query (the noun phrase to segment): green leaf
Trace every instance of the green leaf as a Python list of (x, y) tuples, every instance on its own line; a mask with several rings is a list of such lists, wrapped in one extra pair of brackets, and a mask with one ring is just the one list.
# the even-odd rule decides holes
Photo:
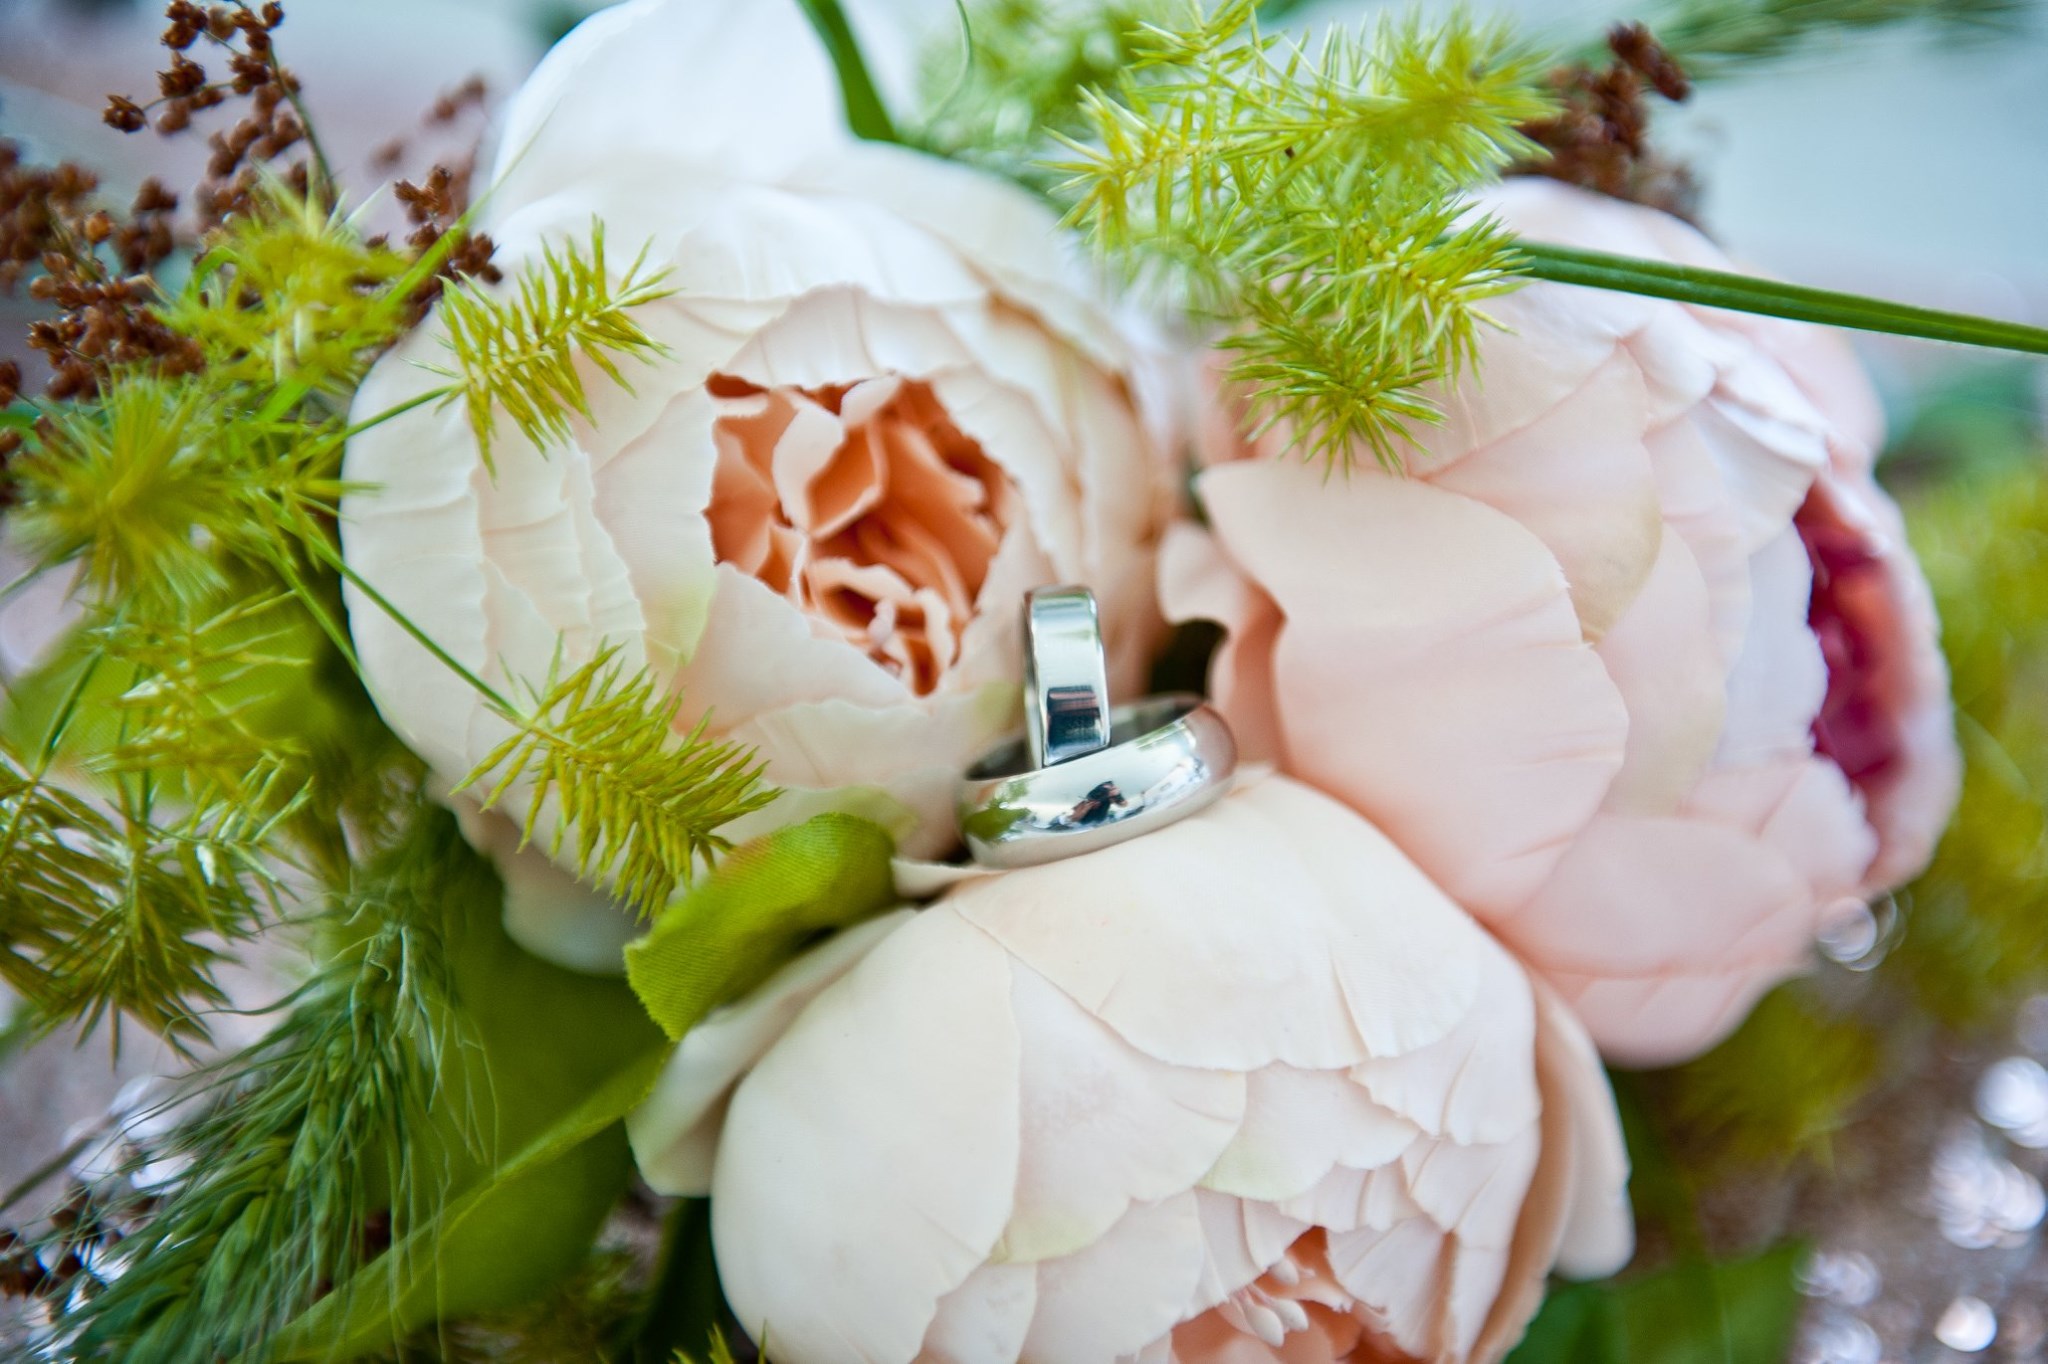
[(838, 0), (798, 0), (834, 65), (841, 87), (848, 125), (856, 135), (868, 141), (895, 142), (902, 141), (876, 87), (858, 40)]
[(1623, 1281), (1573, 1285), (1553, 1291), (1507, 1364), (1761, 1364), (1786, 1358), (1800, 1303), (1793, 1274), (1805, 1247), (1790, 1242), (1748, 1259), (1728, 1261), (1687, 1259), (1660, 1271)]
[(621, 1069), (425, 1225), (299, 1319), (282, 1337), (276, 1356), (281, 1359), (344, 1360), (395, 1342), (409, 1329), (435, 1319), (512, 1305), (581, 1263), (589, 1237), (568, 1238), (552, 1247), (535, 1230), (550, 1221), (581, 1221), (591, 1208), (590, 1233), (624, 1187), (623, 1170), (614, 1178), (615, 1157), (625, 1155), (621, 1120), (647, 1096), (667, 1057), (654, 1048)]
[(711, 1010), (759, 984), (814, 936), (873, 916), (896, 902), (890, 863), (894, 843), (881, 827), (849, 815), (827, 813), (745, 844), (726, 856), (716, 869), (662, 913), (649, 934), (626, 949), (627, 978), (648, 1012), (671, 1038), (679, 1039)]
[(1733, 273), (1549, 244), (1517, 240), (1514, 251), (1519, 260), (1513, 268), (1533, 278), (1674, 300), (1679, 302), (1861, 330), (2036, 354), (2048, 354), (2048, 328), (1937, 310)]

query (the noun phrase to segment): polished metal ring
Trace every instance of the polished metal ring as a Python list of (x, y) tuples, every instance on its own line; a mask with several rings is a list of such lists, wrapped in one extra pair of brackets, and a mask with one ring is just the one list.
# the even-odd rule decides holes
[(1103, 748), (1110, 742), (1111, 723), (1104, 650), (1094, 596), (1086, 587), (1046, 587), (1029, 592), (1024, 605), (1026, 654), (1025, 664), (1026, 732), (1031, 768), (1059, 765)]
[(1227, 791), (1238, 761), (1234, 738), (1221, 716), (1198, 697), (1167, 694), (1114, 710), (1109, 746), (1053, 766), (1034, 766), (1027, 737), (1013, 738), (993, 749), (965, 774), (958, 803), (963, 832), (975, 861), (992, 867), (1011, 868), (1035, 865), (1098, 850), (1177, 822), (1213, 803)]

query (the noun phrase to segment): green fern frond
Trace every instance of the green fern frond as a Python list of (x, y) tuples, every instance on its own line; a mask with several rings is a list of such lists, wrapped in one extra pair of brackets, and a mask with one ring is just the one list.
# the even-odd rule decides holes
[(158, 1206), (117, 1249), (114, 1273), (58, 1324), (72, 1357), (147, 1359), (179, 1364), (261, 1356), (264, 1345), (298, 1313), (372, 1257), (445, 1195), (436, 1163), (412, 1155), (422, 1134), (474, 1100), (442, 1083), (462, 1034), (443, 942), (449, 875), (467, 875), (467, 862), (450, 856), (439, 818), (426, 818), (411, 837), (361, 873), (329, 914), (345, 938), (267, 1038), (198, 1079), (195, 1116), (180, 1123), (172, 1149), (155, 1155), (184, 1166)]
[(629, 357), (645, 363), (668, 353), (633, 317), (634, 310), (674, 292), (663, 284), (666, 272), (647, 273), (647, 247), (616, 282), (607, 271), (603, 225), (594, 221), (587, 250), (579, 244), (545, 248), (542, 266), (519, 277), (515, 296), (499, 296), (472, 282), (450, 290), (440, 307), (448, 345), (457, 367), (445, 372), (457, 382), (447, 398), (464, 400), (486, 468), (494, 468), (492, 448), (499, 412), (531, 443), (544, 448), (568, 438), (572, 413), (588, 417), (590, 410), (579, 358), (595, 366), (612, 382), (631, 390), (614, 357)]
[(503, 708), (500, 713), (517, 731), (486, 758), (458, 789), (480, 788), (485, 808), (497, 805), (518, 782), (532, 787), (522, 836), (531, 840), (543, 811), (552, 804), (559, 816), (547, 850), (557, 856), (572, 837), (575, 861), (585, 879), (610, 885), (620, 899), (649, 915), (665, 904), (696, 868), (730, 846), (716, 831), (727, 822), (763, 807), (778, 794), (761, 783), (762, 766), (743, 745), (711, 740), (702, 721), (680, 736), (674, 726), (681, 702), (648, 672), (628, 673), (611, 647), (564, 676), (557, 665), (523, 709)]
[(213, 974), (224, 946), (253, 935), (282, 894), (271, 846), (277, 825), (294, 809), (291, 798), (265, 784), (252, 807), (191, 808), (164, 820), (147, 791), (124, 793), (121, 809), (109, 809), (58, 788), (44, 763), (25, 763), (10, 749), (0, 746), (0, 977), (29, 1001), (41, 1026), (110, 1021), (117, 1048), (122, 1018), (134, 1018), (180, 1048), (207, 1035), (203, 1013), (226, 1002)]
[(1481, 303), (1514, 285), (1512, 241), (1495, 223), (1466, 217), (1464, 192), (1527, 150), (1517, 127), (1550, 108), (1540, 86), (1542, 63), (1517, 48), (1507, 30), (1463, 18), (1385, 20), (1368, 35), (1337, 30), (1316, 48), (1258, 32), (1254, 0), (1230, 0), (1211, 13), (1191, 5), (1176, 24), (1148, 24), (1132, 38), (1133, 66), (1115, 87), (1088, 93), (1081, 107), (1087, 136), (1066, 139), (1071, 156), (1057, 165), (1073, 221), (1132, 279), (1165, 279), (1195, 316), (1222, 326), (1235, 359), (1230, 377), (1250, 390), (1255, 427), (1281, 430), (1293, 444), (1342, 468), (1360, 448), (1396, 468), (1414, 425), (1438, 419), (1422, 388), (1456, 375), (1475, 349)]
[(254, 723), (254, 712), (273, 699), (261, 694), (257, 684), (272, 685), (289, 678), (288, 670), (305, 663), (291, 596), (273, 594), (235, 600), (197, 621), (193, 612), (134, 621), (119, 617), (89, 630), (86, 640), (127, 685), (105, 705), (120, 727), (114, 745), (87, 758), (88, 769), (107, 776), (158, 774), (176, 778), (181, 795), (203, 807), (221, 799), (247, 806), (277, 768), (302, 764), (307, 752), (291, 735), (265, 731)]

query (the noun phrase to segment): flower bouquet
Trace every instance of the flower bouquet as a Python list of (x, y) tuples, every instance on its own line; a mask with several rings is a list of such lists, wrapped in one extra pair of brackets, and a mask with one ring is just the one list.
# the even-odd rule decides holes
[[(1966, 785), (1932, 590), (1875, 467), (1884, 419), (1843, 327), (2039, 355), (2048, 331), (1757, 278), (1697, 226), (1691, 177), (1650, 138), (1651, 107), (1819, 34), (1985, 6), (1704, 3), (1576, 51), (1452, 13), (1295, 30), (1282, 0), (974, 0), (931, 46), (920, 101), (885, 100), (837, 0), (629, 0), (576, 26), (493, 116), (485, 152), (383, 193), (326, 157), (279, 4), (176, 2), (155, 97), (114, 96), (104, 121), (133, 136), (212, 137), (196, 191), (150, 179), (124, 212), (89, 169), (0, 144), (0, 284), (27, 290), (48, 385), (0, 361), (12, 594), (55, 581), (71, 603), (0, 715), (0, 981), (18, 1002), (6, 1037), (152, 1035), (189, 1061), (7, 1196), (0, 1330), (25, 1359), (162, 1361), (770, 1358), (784, 1364), (1768, 1359), (1785, 1355), (1799, 1288), (1843, 1295), (1789, 1242), (1709, 1226), (1727, 1160), (1774, 1161), (1778, 1189), (1963, 999), (2007, 1009), (2048, 974), (2033, 916), (2047, 746), (2022, 680), (2040, 667), (2040, 475), (1986, 473), (1925, 511), (1950, 548), (1982, 532), (2017, 558), (1934, 556), (1945, 600), (1973, 602), (1953, 652), (1977, 748)], [(1873, 967), (1905, 923), (1910, 945), (1861, 980), (1797, 981), (1818, 954)], [(1964, 820), (1911, 905), (1891, 894), (1926, 870), (1963, 789)]]

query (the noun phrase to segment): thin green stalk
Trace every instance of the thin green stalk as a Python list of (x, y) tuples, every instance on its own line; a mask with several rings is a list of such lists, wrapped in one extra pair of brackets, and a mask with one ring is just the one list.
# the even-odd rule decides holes
[(449, 653), (351, 567), (337, 551), (323, 545), (320, 556), (347, 581), (357, 588), (394, 622), (432, 655), (486, 699), (511, 716), (519, 713), (503, 695)]
[(855, 33), (838, 0), (798, 0), (831, 59), (838, 74), (848, 125), (857, 136), (872, 141), (898, 143), (902, 140), (874, 82)]
[(1549, 244), (1517, 241), (1517, 271), (1537, 279), (1668, 299), (1685, 303), (1860, 330), (2035, 354), (2048, 354), (2048, 329), (2012, 322), (1938, 310), (1733, 273)]

